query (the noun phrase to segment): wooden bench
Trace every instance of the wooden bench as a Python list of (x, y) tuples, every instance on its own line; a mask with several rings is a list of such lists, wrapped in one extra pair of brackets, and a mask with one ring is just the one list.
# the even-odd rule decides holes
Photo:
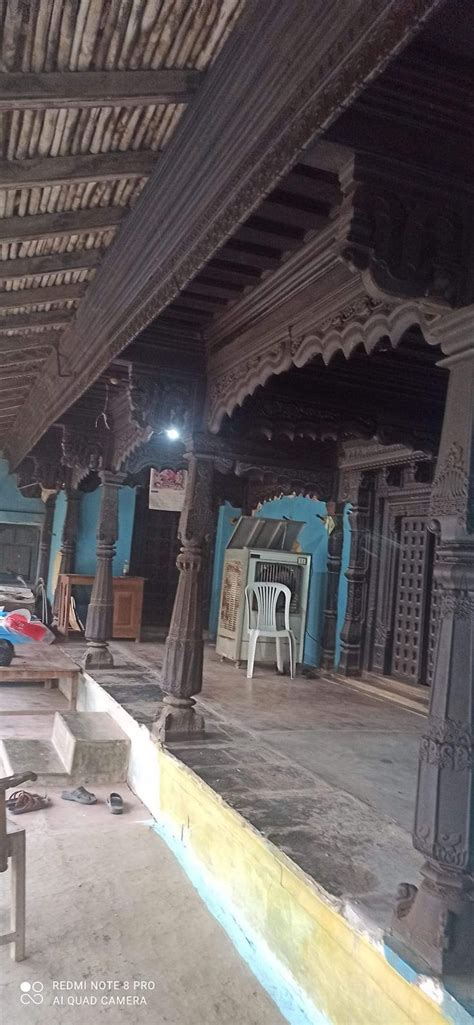
[(69, 693), (68, 706), (71, 710), (76, 708), (78, 686), (80, 670), (76, 664), (62, 653), (56, 653), (49, 645), (46, 649), (36, 648), (23, 655), (15, 656), (10, 666), (6, 667), (0, 667), (0, 684), (31, 683), (43, 683), (46, 690), (51, 689), (52, 683), (56, 681), (61, 690), (61, 683), (68, 684)]

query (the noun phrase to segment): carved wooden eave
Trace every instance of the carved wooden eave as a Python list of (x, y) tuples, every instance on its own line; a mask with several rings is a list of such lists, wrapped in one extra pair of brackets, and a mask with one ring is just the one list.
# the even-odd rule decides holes
[(305, 497), (320, 501), (327, 501), (334, 498), (336, 479), (336, 468), (314, 468), (313, 471), (297, 469), (288, 466), (267, 465), (260, 463), (248, 463), (241, 461), (237, 461), (235, 467), (236, 475), (247, 479), (247, 504), (250, 511), (257, 509), (265, 502), (284, 497)]
[(375, 298), (366, 292), (360, 275), (342, 271), (343, 283), (332, 293), (327, 289), (324, 294), (312, 299), (304, 292), (293, 302), (281, 307), (264, 322), (242, 336), (210, 361), (207, 407), (207, 425), (212, 432), (219, 431), (224, 415), (228, 415), (272, 375), (287, 371), (292, 364), (301, 367), (319, 354), (327, 365), (338, 351), (342, 351), (347, 359), (360, 344), (369, 355), (383, 336), (389, 338), (394, 348), (398, 345), (406, 331), (415, 325), (419, 327), (428, 343), (438, 345), (438, 336), (433, 336), (433, 328), (440, 314), (429, 308), (424, 310), (419, 302), (402, 302), (388, 298)]
[(28, 489), (24, 492), (30, 497), (34, 497), (37, 493), (45, 502), (49, 495), (57, 493), (65, 484), (67, 472), (63, 462), (62, 439), (62, 432), (60, 428), (51, 428), (35, 446), (29, 455), (18, 467), (15, 474), (19, 490)]
[(249, 0), (230, 40), (218, 57), (150, 179), (87, 290), (73, 322), (61, 339), (61, 352), (71, 374), (60, 382), (56, 361), (47, 360), (42, 378), (9, 432), (7, 447), (14, 466), (54, 420), (69, 407), (139, 331), (163, 310), (242, 221), (250, 214), (302, 151), (411, 38), (442, 0), (375, 0), (369, 5), (346, 0), (318, 5), (299, 0), (289, 5), (273, 0), (263, 5), (256, 0)]

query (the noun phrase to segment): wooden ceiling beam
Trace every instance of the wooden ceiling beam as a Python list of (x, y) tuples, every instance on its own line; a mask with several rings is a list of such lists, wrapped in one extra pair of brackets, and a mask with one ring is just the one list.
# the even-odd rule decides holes
[[(308, 146), (331, 125), (372, 79), (409, 43), (442, 0), (384, 0), (375, 4), (318, 2), (269, 0), (264, 4), (248, 0), (224, 47), (206, 75), (191, 110), (183, 117), (113, 245), (109, 249), (76, 314), (73, 329), (66, 332), (60, 344), (71, 373), (66, 379), (51, 359), (5, 442), (11, 465), (15, 467), (58, 416), (68, 409), (138, 333), (164, 311), (245, 220), (251, 217)], [(11, 109), (18, 109), (21, 90), (12, 88), (8, 96)], [(79, 107), (86, 102), (82, 88)]]
[(39, 332), (38, 333), (29, 335), (20, 335), (0, 336), (0, 354), (11, 352), (20, 352), (26, 350), (32, 350), (38, 348), (53, 348), (60, 337), (60, 332), (53, 332), (50, 334)]
[(287, 250), (299, 248), (303, 240), (303, 231), (292, 232), (278, 231), (278, 225), (256, 215), (250, 218), (248, 222), (239, 227), (234, 237), (245, 242), (275, 251), (276, 255)]
[(176, 104), (187, 103), (192, 99), (204, 78), (204, 74), (194, 70), (169, 69), (125, 71), (88, 71), (33, 73), (0, 73), (0, 112), (41, 109), (63, 109), (107, 106), (126, 107), (172, 103)]
[(40, 311), (27, 314), (9, 315), (0, 317), (0, 336), (6, 332), (24, 331), (34, 327), (50, 327), (67, 326), (73, 319), (75, 311)]
[(307, 231), (325, 227), (328, 222), (328, 216), (322, 212), (309, 209), (301, 209), (301, 207), (288, 206), (281, 202), (270, 198), (263, 202), (259, 208), (258, 215), (263, 217), (276, 224), (284, 225), (297, 230)]
[(244, 282), (239, 286), (230, 287), (230, 285), (199, 277), (194, 279), (190, 285), (186, 288), (186, 295), (189, 296), (193, 295), (208, 299), (213, 302), (216, 298), (227, 300), (237, 299), (242, 293), (244, 286)]
[(50, 348), (44, 349), (36, 349), (31, 352), (27, 350), (19, 353), (10, 352), (5, 354), (0, 352), (0, 371), (6, 368), (18, 367), (20, 372), (31, 364), (36, 364), (45, 360), (50, 355)]
[(87, 283), (72, 283), (74, 284), (55, 285), (43, 287), (15, 290), (11, 290), (7, 292), (0, 292), (0, 309), (12, 308), (53, 302), (79, 299), (84, 295), (87, 287)]
[(56, 213), (41, 214), (34, 216), (15, 216), (0, 219), (0, 242), (18, 242), (28, 239), (41, 239), (51, 237), (58, 237), (113, 228), (118, 225), (127, 211), (125, 207), (116, 206), (111, 208), (97, 207), (88, 209)]
[(264, 253), (260, 249), (257, 253), (249, 246), (245, 246), (243, 242), (234, 237), (233, 239), (227, 242), (223, 248), (216, 255), (219, 261), (239, 265), (239, 274), (241, 264), (243, 273), (246, 268), (256, 270), (273, 270), (280, 266), (280, 257), (278, 254)]
[(24, 188), (79, 183), (85, 181), (103, 181), (150, 176), (159, 155), (152, 151), (121, 151), (112, 153), (86, 154), (78, 154), (74, 156), (40, 157), (31, 159), (8, 161), (0, 161), (0, 188)]
[(103, 254), (100, 249), (78, 249), (73, 252), (57, 253), (45, 256), (37, 256), (0, 261), (0, 281), (10, 279), (64, 272), (75, 270), (86, 270), (95, 268), (101, 260)]
[(193, 280), (211, 280), (225, 284), (233, 284), (239, 288), (257, 284), (260, 279), (260, 272), (257, 268), (253, 270), (249, 267), (242, 266), (235, 270), (232, 269), (216, 258), (208, 263), (198, 277)]
[(173, 306), (189, 307), (197, 311), (203, 311), (210, 314), (226, 305), (225, 299), (210, 295), (206, 296), (194, 293), (187, 290), (180, 294), (177, 298)]

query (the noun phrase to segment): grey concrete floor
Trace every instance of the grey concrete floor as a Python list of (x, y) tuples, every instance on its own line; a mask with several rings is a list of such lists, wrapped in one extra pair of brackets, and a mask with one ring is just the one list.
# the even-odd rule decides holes
[[(418, 882), (422, 859), (412, 846), (411, 827), (414, 811), (419, 737), (425, 722), (425, 714), (325, 678), (290, 680), (267, 668), (257, 667), (253, 680), (247, 680), (244, 669), (219, 661), (210, 645), (205, 652), (204, 686), (197, 705), (207, 721), (206, 739), (170, 745), (171, 750), (260, 831), (333, 895), (354, 903), (380, 926), (389, 927), (398, 884), (402, 881)], [(151, 725), (159, 710), (161, 698), (160, 681), (163, 644), (113, 642), (115, 668), (93, 674), (102, 687), (137, 720)], [(82, 646), (70, 644), (67, 651), (80, 657)]]
[[(280, 1025), (284, 1019), (234, 949), (226, 935), (207, 910), (169, 850), (149, 826), (149, 814), (124, 785), (119, 786), (127, 807), (123, 817), (111, 817), (103, 802), (87, 808), (62, 801), (54, 788), (48, 790), (53, 802), (49, 809), (16, 819), (27, 831), (27, 959), (19, 964), (10, 960), (9, 947), (0, 947), (0, 1019), (8, 1025), (98, 1025), (101, 1021), (121, 1025)], [(9, 872), (0, 876), (0, 930), (8, 930)], [(42, 1004), (21, 1003), (21, 983), (42, 982)], [(145, 998), (146, 1004), (123, 1006), (101, 1005), (100, 999), (128, 995)], [(69, 982), (84, 982), (86, 988), (73, 990), (59, 987)], [(77, 1004), (84, 997), (98, 996), (98, 1005)], [(94, 787), (97, 796), (104, 798), (110, 787)], [(129, 983), (129, 988), (108, 989), (108, 983)], [(106, 990), (92, 990), (93, 981), (107, 986)], [(53, 1004), (54, 998), (64, 998), (64, 1004)], [(77, 1002), (68, 1006), (68, 996)]]

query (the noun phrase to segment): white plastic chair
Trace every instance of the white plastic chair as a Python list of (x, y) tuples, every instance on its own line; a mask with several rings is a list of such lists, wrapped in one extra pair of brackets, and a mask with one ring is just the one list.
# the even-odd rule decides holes
[[(248, 585), (245, 590), (249, 629), (247, 678), (252, 678), (257, 644), (259, 636), (274, 637), (276, 642), (276, 654), (278, 671), (283, 672), (283, 662), (281, 646), (281, 640), (284, 636), (288, 639), (290, 658), (290, 675), (293, 680), (295, 673), (296, 639), (291, 629), (289, 620), (290, 612), (291, 592), (288, 586), (278, 583), (265, 582)], [(284, 628), (279, 629), (277, 625), (277, 605), (280, 594), (284, 594)], [(254, 594), (257, 603), (256, 616), (253, 610), (253, 598)], [(254, 617), (256, 623), (252, 626)]]

